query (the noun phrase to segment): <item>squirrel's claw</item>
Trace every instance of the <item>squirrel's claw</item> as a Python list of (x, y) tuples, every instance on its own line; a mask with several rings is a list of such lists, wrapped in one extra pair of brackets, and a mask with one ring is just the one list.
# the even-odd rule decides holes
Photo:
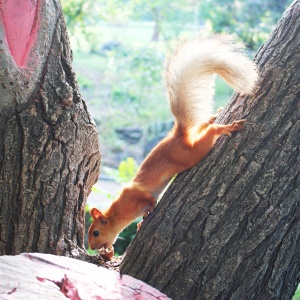
[(154, 210), (153, 208), (148, 208), (150, 209), (146, 211), (143, 216), (143, 220), (137, 224), (137, 230), (139, 230), (143, 224), (144, 222)]

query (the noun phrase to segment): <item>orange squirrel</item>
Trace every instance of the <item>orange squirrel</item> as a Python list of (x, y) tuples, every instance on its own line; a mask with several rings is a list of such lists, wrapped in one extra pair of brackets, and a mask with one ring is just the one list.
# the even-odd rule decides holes
[(91, 209), (90, 213), (93, 218), (88, 234), (90, 249), (110, 249), (106, 253), (113, 252), (113, 245), (119, 233), (139, 216), (147, 217), (156, 204), (156, 199), (174, 175), (193, 167), (207, 155), (220, 135), (231, 136), (231, 132), (239, 131), (243, 129), (246, 120), (239, 120), (227, 125), (213, 124), (216, 116), (211, 117), (213, 104), (215, 73), (219, 75), (232, 87), (238, 92), (244, 94), (252, 94), (255, 90), (258, 74), (255, 64), (242, 53), (243, 43), (234, 43), (232, 37), (227, 35), (217, 35), (204, 39), (198, 38), (182, 41), (173, 53), (166, 60), (164, 72), (165, 83), (171, 110), (175, 117), (175, 125), (169, 133), (150, 153), (144, 160), (132, 181), (125, 187), (117, 198), (107, 210), (102, 212), (95, 208)]

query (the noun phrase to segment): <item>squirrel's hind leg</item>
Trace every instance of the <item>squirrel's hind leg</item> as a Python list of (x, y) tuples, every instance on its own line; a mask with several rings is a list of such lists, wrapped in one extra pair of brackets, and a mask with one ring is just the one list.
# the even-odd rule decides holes
[(225, 134), (223, 135), (231, 136), (232, 131), (233, 132), (240, 131), (244, 128), (246, 121), (245, 119), (241, 119), (241, 120), (234, 121), (233, 123), (226, 125), (217, 124), (213, 124), (215, 131), (220, 135)]
[(208, 123), (209, 124), (215, 123), (214, 122), (219, 115), (223, 109), (223, 107), (221, 107), (217, 110), (216, 114), (212, 115), (209, 120)]

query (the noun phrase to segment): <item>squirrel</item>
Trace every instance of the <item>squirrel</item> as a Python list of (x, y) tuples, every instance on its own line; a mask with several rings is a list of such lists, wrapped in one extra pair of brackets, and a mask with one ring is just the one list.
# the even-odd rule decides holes
[(169, 182), (173, 176), (194, 166), (202, 160), (213, 147), (217, 139), (222, 135), (231, 136), (231, 133), (242, 130), (246, 120), (242, 119), (227, 125), (215, 124), (216, 115), (212, 116), (215, 74), (220, 75), (234, 90), (243, 95), (252, 95), (255, 91), (258, 79), (258, 72), (255, 63), (246, 57), (243, 51), (244, 47), (243, 43), (235, 43), (231, 35), (214, 35), (207, 38), (198, 37), (180, 42), (175, 51), (168, 56), (165, 63), (163, 76), (171, 110), (175, 118), (175, 122), (173, 128), (168, 134), (149, 154), (142, 163), (133, 179), (121, 192), (108, 209), (102, 212), (95, 208), (89, 210), (93, 220), (88, 232), (89, 245), (91, 249), (106, 249), (105, 253), (109, 259), (113, 254), (113, 245), (119, 233), (139, 216), (146, 218), (156, 205), (156, 199)]

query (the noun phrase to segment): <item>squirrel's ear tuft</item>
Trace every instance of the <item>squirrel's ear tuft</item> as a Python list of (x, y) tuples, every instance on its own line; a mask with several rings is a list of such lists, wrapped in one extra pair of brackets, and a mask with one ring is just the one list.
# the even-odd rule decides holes
[(92, 208), (90, 211), (90, 215), (92, 216), (94, 220), (102, 218), (104, 218), (104, 215), (100, 212), (102, 211), (100, 211), (96, 208)]

